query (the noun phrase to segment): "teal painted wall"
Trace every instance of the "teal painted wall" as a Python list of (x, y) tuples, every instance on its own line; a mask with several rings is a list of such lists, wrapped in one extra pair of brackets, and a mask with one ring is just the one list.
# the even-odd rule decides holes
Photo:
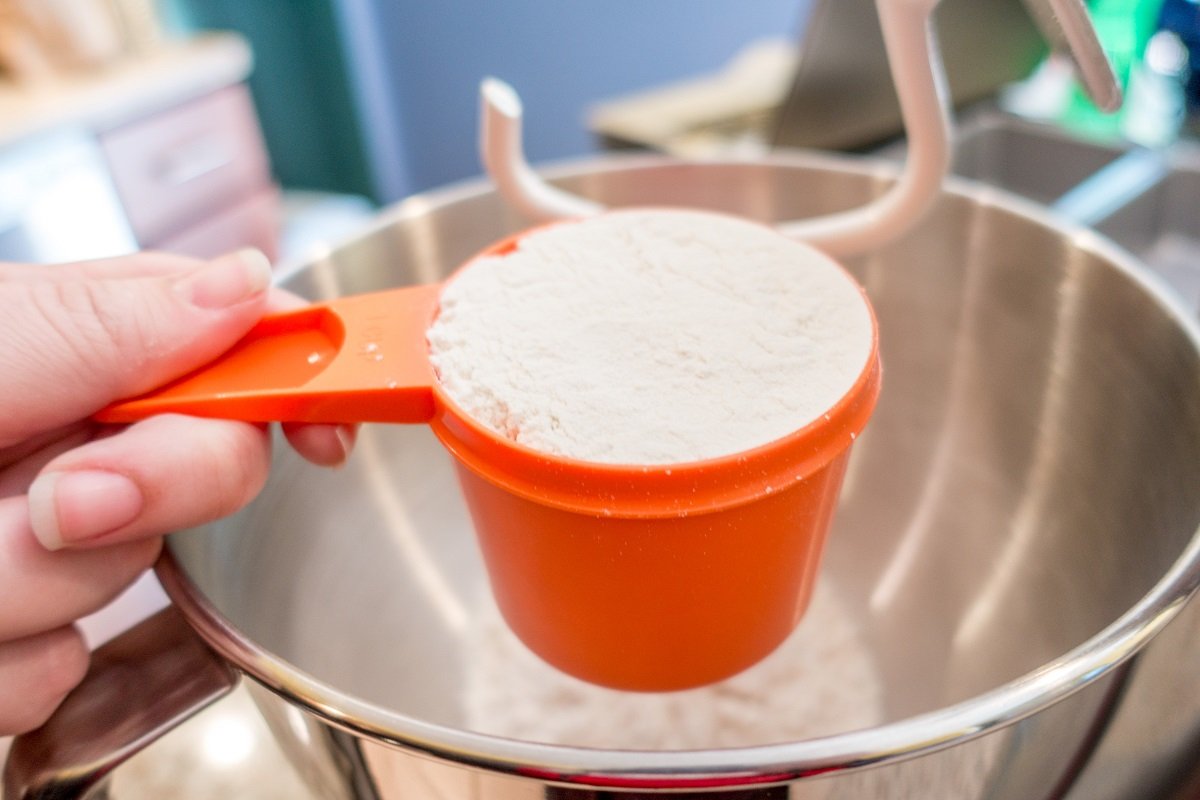
[(526, 147), (533, 162), (583, 154), (597, 147), (584, 122), (585, 108), (595, 101), (717, 69), (755, 38), (792, 35), (808, 13), (809, 0), (386, 0), (166, 0), (186, 29), (233, 29), (249, 38), (258, 62), (251, 83), (278, 176), (285, 186), (364, 194), (382, 203), (481, 172), (477, 151), (477, 89), (480, 78), (492, 74), (513, 82), (527, 102)]
[(328, 0), (174, 0), (169, 12), (175, 26), (191, 31), (211, 29), (236, 30), (248, 39), (256, 57), (250, 85), (278, 179), (285, 187), (331, 191), (377, 197), (364, 147), (332, 2)]

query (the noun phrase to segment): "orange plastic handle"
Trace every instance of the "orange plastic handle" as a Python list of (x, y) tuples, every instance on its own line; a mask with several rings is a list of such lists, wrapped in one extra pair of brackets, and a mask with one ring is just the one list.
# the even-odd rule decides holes
[(428, 422), (435, 414), (434, 375), (429, 359), (425, 333), (435, 316), (442, 284), (431, 284), (341, 298), (294, 311), (266, 316), (221, 357), (194, 372), (143, 396), (111, 405), (95, 415), (99, 421), (120, 423), (136, 421), (156, 414), (171, 413), (259, 422), (284, 421), (335, 423), (371, 422), (414, 423)]

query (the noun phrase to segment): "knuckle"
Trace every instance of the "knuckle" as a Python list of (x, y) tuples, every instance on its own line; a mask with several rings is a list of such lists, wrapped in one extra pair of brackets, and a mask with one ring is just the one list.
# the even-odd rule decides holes
[(24, 692), (15, 692), (6, 698), (0, 711), (0, 732), (18, 734), (37, 729), (47, 721), (70, 691), (78, 685), (85, 675), (89, 658), (87, 649), (79, 632), (72, 627), (40, 635), (28, 650), (22, 662), (15, 667), (31, 678), (17, 681), (25, 687)]
[(263, 428), (247, 423), (163, 414), (139, 422), (125, 433), (113, 438), (114, 449), (102, 455), (88, 453), (88, 462), (136, 476), (146, 502), (142, 516), (125, 532), (155, 535), (207, 523), (238, 511), (256, 495), (265, 481), (269, 466), (269, 438)]
[(205, 451), (198, 463), (199, 468), (211, 475), (214, 482), (212, 497), (214, 514), (222, 517), (238, 511), (257, 495), (265, 481), (268, 468), (269, 439), (263, 430), (253, 425), (242, 423), (206, 421), (208, 430), (198, 432)]
[(47, 281), (30, 285), (32, 299), (40, 314), (63, 343), (69, 346), (84, 349), (90, 354), (97, 348), (112, 349), (124, 336), (119, 323), (107, 309), (97, 294), (96, 285), (83, 281)]
[(265, 482), (269, 466), (269, 440), (264, 431), (252, 425), (242, 424), (228, 427), (237, 429), (236, 434), (231, 431), (231, 435), (236, 437), (238, 444), (232, 451), (236, 453), (237, 473), (237, 485), (230, 487), (229, 495), (236, 505), (230, 512), (240, 509), (257, 495)]
[(46, 690), (50, 693), (52, 702), (55, 708), (60, 700), (81, 681), (86, 671), (89, 659), (89, 652), (81, 634), (75, 627), (71, 626), (51, 632), (47, 637), (47, 641), (42, 650), (42, 673)]
[(34, 311), (44, 324), (45, 336), (50, 340), (42, 344), (52, 352), (62, 353), (74, 367), (80, 380), (105, 380), (112, 364), (122, 357), (137, 361), (151, 342), (147, 341), (140, 313), (117, 304), (103, 283), (87, 281), (45, 281), (29, 285), (30, 300)]

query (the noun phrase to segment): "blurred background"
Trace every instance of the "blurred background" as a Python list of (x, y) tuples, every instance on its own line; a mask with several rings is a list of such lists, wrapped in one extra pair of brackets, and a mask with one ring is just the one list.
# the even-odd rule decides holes
[[(478, 80), (487, 74), (499, 75), (519, 87), (529, 106), (529, 156), (540, 161), (591, 151), (598, 140), (587, 128), (585, 110), (595, 100), (716, 70), (751, 42), (772, 38), (792, 41), (806, 18), (806, 3), (795, 0), (676, 0), (557, 3), (540, 1), (427, 3), (380, 0), (3, 0), (0, 4), (0, 54), (6, 78), (0, 85), (0, 187), (10, 199), (6, 229), (0, 233), (0, 258), (51, 262), (150, 247), (207, 255), (240, 243), (255, 244), (277, 257), (303, 252), (308, 241), (332, 237), (382, 203), (481, 172), (476, 146)], [(71, 217), (69, 241), (56, 234)], [(116, 197), (98, 185), (108, 176)], [(282, 216), (271, 220), (272, 203)]]
[(752, 3), (708, 0), (586, 0), (582, 2), (546, 2), (542, 0), (399, 2), (392, 0), (309, 0), (248, 3), (235, 0), (174, 0), (172, 16), (180, 30), (234, 29), (248, 36), (258, 64), (250, 83), (279, 176), (284, 183), (367, 194), (382, 203), (480, 172), (476, 149), (478, 83), (486, 74), (501, 77), (520, 89), (528, 107), (527, 145), (531, 159), (548, 160), (583, 153), (595, 147), (584, 117), (589, 102), (715, 70), (751, 41), (772, 37), (791, 38), (806, 15), (804, 0), (758, 0)]
[[(513, 83), (525, 100), (527, 150), (535, 164), (609, 148), (641, 147), (692, 157), (754, 155), (775, 147), (810, 147), (898, 155), (899, 124), (872, 0), (655, 0), (581, 0), (577, 2), (452, 0), (437, 3), (387, 0), (0, 0), (0, 258), (47, 262), (157, 247), (206, 257), (243, 243), (259, 246), (276, 258), (295, 260), (318, 243), (350, 233), (379, 208), (416, 192), (477, 175), (477, 86), (491, 74)], [(1066, 68), (1047, 52), (1021, 0), (943, 0), (937, 19), (956, 102), (962, 109), (983, 105), (1071, 130), (1087, 140), (1157, 147), (1177, 139), (1200, 104), (1200, 12), (1194, 0), (1095, 0), (1090, 4), (1131, 98), (1123, 114), (1105, 118), (1088, 107)]]

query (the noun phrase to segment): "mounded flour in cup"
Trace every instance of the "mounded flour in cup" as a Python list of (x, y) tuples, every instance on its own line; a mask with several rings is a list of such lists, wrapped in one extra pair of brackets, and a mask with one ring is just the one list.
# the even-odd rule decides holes
[(767, 227), (734, 217), (701, 211), (637, 209), (554, 225), (523, 236), (511, 253), (478, 259), (452, 280), (442, 292), (438, 317), (427, 333), (432, 363), (445, 393), (474, 419), (516, 442), (543, 452), (597, 462), (628, 464), (678, 463), (727, 455), (760, 446), (803, 427), (830, 409), (854, 384), (869, 358), (872, 329), (869, 311), (858, 286), (828, 257)]

